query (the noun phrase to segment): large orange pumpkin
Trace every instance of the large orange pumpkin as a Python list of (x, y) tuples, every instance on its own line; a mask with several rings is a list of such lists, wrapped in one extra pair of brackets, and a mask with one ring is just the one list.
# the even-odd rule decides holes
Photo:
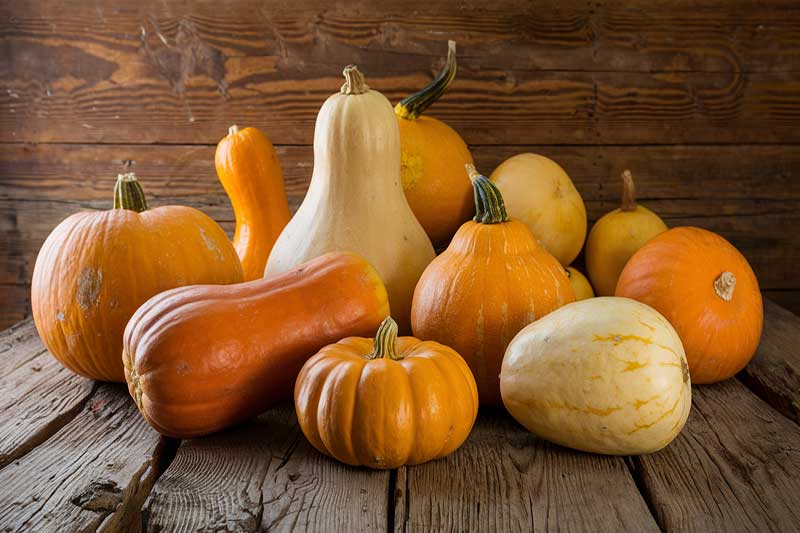
[(294, 380), (307, 359), (324, 346), (346, 336), (371, 334), (389, 312), (387, 292), (377, 272), (364, 258), (351, 253), (335, 252), (326, 254), (275, 277), (227, 286), (207, 285), (184, 287), (163, 293), (147, 301), (130, 320), (125, 331), (123, 359), (129, 390), (145, 419), (162, 434), (184, 438), (208, 434), (245, 420), (264, 411), (279, 401), (291, 399)]
[(440, 98), (455, 77), (457, 67), (455, 42), (450, 40), (447, 61), (443, 69), (431, 83), (420, 91), (404, 99), (395, 106), (401, 141), (401, 177), (406, 198), (415, 215), (435, 246), (445, 245), (463, 222), (469, 219), (474, 213), (471, 188), (463, 177), (463, 165), (474, 162), (466, 144), (457, 132), (444, 122), (422, 113)]
[(542, 247), (524, 223), (508, 219), (500, 192), (488, 178), (477, 174), (471, 165), (467, 165), (475, 192), (476, 210), (475, 219), (462, 225), (447, 249), (426, 268), (416, 288), (412, 305), (412, 326), (415, 336), (436, 341), (451, 347), (464, 357), (476, 378), (481, 404), (501, 405), (499, 374), (505, 350), (508, 344), (521, 329), (537, 319), (575, 299), (569, 280), (559, 262)]
[(59, 362), (76, 373), (98, 380), (123, 382), (122, 339), (125, 325), (138, 306), (159, 292), (183, 285), (202, 283), (227, 284), (242, 281), (242, 270), (236, 252), (222, 229), (210, 218), (198, 210), (183, 206), (166, 206), (149, 210), (142, 190), (134, 175), (130, 173), (119, 176), (115, 189), (114, 209), (100, 212), (79, 212), (62, 221), (48, 237), (40, 250), (33, 272), (31, 297), (34, 321), (44, 344)]
[(478, 395), (474, 378), (463, 359), (452, 349), (438, 343), (409, 337), (397, 338), (397, 324), (388, 317), (380, 326), (374, 340), (361, 337), (350, 337), (324, 348), (307, 362), (300, 373), (295, 386), (295, 405), (301, 430), (316, 449), (347, 464), (387, 469), (407, 464), (417, 464), (445, 456), (459, 447), (469, 434), (478, 413)]
[(291, 217), (284, 188), (284, 180), (277, 153), (269, 139), (259, 129), (250, 127), (241, 129), (234, 125), (229, 128), (229, 134), (219, 142), (215, 156), (215, 164), (218, 177), (230, 199), (236, 218), (236, 227), (233, 242), (241, 261), (245, 281), (263, 278), (266, 263), (273, 245)]
[(757, 279), (744, 256), (724, 238), (710, 231), (693, 227), (678, 227), (667, 231), (653, 238), (633, 255), (623, 270), (616, 288), (616, 295), (634, 299), (653, 307), (670, 321), (678, 333), (684, 346), (692, 382), (696, 384), (712, 383), (729, 378), (745, 367), (754, 354), (758, 345), (763, 325), (763, 307)]

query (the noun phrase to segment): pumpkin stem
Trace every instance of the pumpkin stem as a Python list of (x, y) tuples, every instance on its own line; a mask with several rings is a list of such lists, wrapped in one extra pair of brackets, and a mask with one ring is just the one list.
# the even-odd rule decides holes
[(366, 357), (370, 359), (387, 358), (393, 360), (401, 359), (396, 350), (396, 343), (398, 332), (398, 327), (396, 322), (388, 315), (380, 325), (375, 336), (373, 352)]
[(623, 185), (623, 189), (621, 205), (621, 210), (627, 212), (636, 210), (635, 189), (635, 185), (630, 170), (626, 170), (622, 173)]
[(239, 129), (238, 125), (234, 124), (235, 125), (230, 126), (228, 131), (228, 135), (232, 135), (236, 134), (239, 130)]
[(125, 209), (134, 211), (140, 213), (148, 209), (147, 203), (142, 188), (133, 172), (127, 172), (129, 173), (119, 174), (117, 180), (114, 190), (114, 196), (113, 209)]
[(405, 98), (395, 106), (395, 112), (401, 118), (410, 120), (414, 120), (426, 110), (431, 105), (439, 99), (448, 87), (455, 77), (457, 69), (456, 54), (456, 43), (452, 40), (448, 40), (448, 53), (446, 62), (443, 68), (434, 80), (420, 91)]
[(736, 280), (735, 276), (732, 272), (724, 271), (717, 277), (713, 283), (715, 294), (726, 302), (732, 301), (733, 293), (735, 288)]
[(503, 199), (499, 189), (486, 177), (478, 173), (473, 164), (467, 163), (465, 167), (473, 186), (474, 195), (476, 210), (476, 216), (472, 219), (476, 222), (486, 224), (494, 224), (507, 222), (508, 218)]
[(340, 90), (341, 94), (352, 95), (359, 95), (369, 91), (369, 87), (366, 83), (363, 75), (355, 65), (349, 65), (344, 68), (343, 73), (345, 81)]

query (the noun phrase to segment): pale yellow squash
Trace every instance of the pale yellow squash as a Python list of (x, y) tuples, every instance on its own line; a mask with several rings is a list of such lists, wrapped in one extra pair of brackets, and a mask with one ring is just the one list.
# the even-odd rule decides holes
[(392, 315), (398, 323), (401, 333), (410, 333), (410, 310), (413, 293), (420, 275), (434, 257), (432, 244), (410, 208), (403, 191), (400, 175), (400, 141), (397, 120), (392, 106), (382, 94), (369, 88), (357, 67), (349, 66), (343, 71), (346, 81), (340, 92), (329, 97), (323, 105), (317, 117), (314, 140), (314, 169), (309, 189), (303, 202), (274, 245), (265, 270), (266, 277), (283, 273), (304, 262), (331, 251), (349, 251), (361, 255), (376, 268), (387, 288)]
[(512, 341), (506, 351), (500, 377), (502, 400), (513, 417), (538, 436), (568, 447), (601, 454), (628, 455), (648, 453), (661, 449), (676, 437), (686, 422), (691, 405), (691, 384), (684, 351), (677, 333), (664, 317), (648, 306), (627, 298), (599, 297), (568, 304), (524, 328)]
[(652, 238), (668, 229), (665, 223), (655, 213), (636, 203), (634, 182), (630, 171), (626, 170), (622, 175), (623, 187), (621, 206), (600, 218), (592, 228), (586, 243), (586, 260), (587, 272), (597, 295), (602, 296), (614, 295), (618, 280), (623, 269), (633, 254)]
[(593, 289), (587, 278), (579, 271), (573, 267), (570, 266), (565, 269), (574, 293), (576, 302), (577, 301), (595, 297)]
[(564, 266), (569, 265), (579, 253), (585, 240), (587, 228), (587, 218), (584, 202), (567, 173), (554, 161), (544, 156), (531, 153), (522, 153), (509, 158), (496, 168), (490, 177), (502, 194), (509, 217), (524, 222), (538, 239), (544, 248)]

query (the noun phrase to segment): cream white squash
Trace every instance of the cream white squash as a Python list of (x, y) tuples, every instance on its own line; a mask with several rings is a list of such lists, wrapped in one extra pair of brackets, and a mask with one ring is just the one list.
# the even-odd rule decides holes
[(308, 192), (298, 211), (282, 232), (272, 250), (265, 271), (267, 277), (283, 273), (304, 262), (330, 251), (350, 251), (363, 256), (376, 268), (387, 288), (392, 315), (396, 320), (402, 333), (410, 333), (410, 310), (413, 293), (419, 277), (435, 255), (431, 242), (415, 217), (404, 195), (400, 174), (400, 144), (399, 129), (393, 107), (381, 93), (369, 89), (362, 75), (354, 65), (344, 68), (345, 83), (340, 92), (329, 97), (323, 105), (317, 117), (314, 139), (314, 169)]
[(505, 354), (500, 377), (502, 400), (513, 417), (538, 436), (565, 446), (594, 453), (625, 455), (649, 453), (663, 448), (676, 437), (686, 422), (691, 404), (691, 384), (684, 351), (679, 337), (668, 321), (651, 307), (626, 298), (602, 297), (570, 303), (527, 326), (512, 340)]

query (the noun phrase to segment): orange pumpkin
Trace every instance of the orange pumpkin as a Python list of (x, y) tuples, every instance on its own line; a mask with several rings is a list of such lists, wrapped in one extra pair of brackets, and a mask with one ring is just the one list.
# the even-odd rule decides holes
[(366, 260), (352, 253), (335, 252), (326, 254), (275, 277), (227, 286), (200, 285), (167, 291), (147, 301), (131, 319), (125, 331), (123, 358), (129, 390), (146, 420), (162, 434), (184, 438), (209, 434), (259, 414), (279, 401), (290, 399), (295, 378), (308, 357), (324, 346), (345, 336), (371, 333), (389, 312), (386, 290), (376, 271)]
[(236, 226), (233, 244), (240, 258), (246, 282), (263, 277), (266, 263), (273, 245), (291, 217), (284, 188), (284, 180), (277, 153), (269, 139), (259, 129), (251, 127), (240, 129), (235, 124), (229, 128), (229, 134), (218, 143), (215, 158), (217, 175), (231, 201), (236, 220)]
[(62, 365), (81, 375), (103, 381), (125, 381), (121, 355), (124, 326), (139, 305), (155, 294), (181, 285), (201, 283), (228, 284), (242, 281), (242, 271), (236, 252), (222, 229), (210, 218), (198, 210), (183, 206), (166, 206), (149, 210), (142, 190), (134, 175), (130, 173), (119, 176), (114, 193), (114, 209), (100, 212), (79, 212), (62, 221), (47, 238), (40, 251), (34, 268), (31, 293), (33, 316), (39, 334), (47, 348)]
[(427, 267), (416, 288), (412, 305), (412, 326), (415, 336), (436, 341), (451, 347), (464, 357), (476, 378), (481, 404), (500, 405), (499, 374), (505, 350), (508, 344), (523, 327), (567, 303), (574, 301), (575, 297), (564, 269), (554, 257), (544, 250), (524, 223), (508, 219), (500, 192), (488, 178), (477, 174), (472, 165), (467, 165), (475, 192), (476, 218), (462, 225), (447, 249)]
[(696, 384), (713, 383), (729, 378), (745, 367), (754, 354), (758, 345), (763, 325), (763, 307), (758, 282), (748, 262), (740, 252), (724, 238), (710, 231), (693, 227), (679, 227), (664, 232), (652, 239), (633, 255), (623, 270), (616, 287), (616, 295), (634, 299), (653, 307), (668, 319), (677, 331), (684, 346), (692, 382)]
[(397, 338), (397, 324), (390, 318), (386, 318), (379, 328), (375, 338), (350, 337), (324, 348), (304, 365), (295, 385), (295, 403), (298, 420), (303, 433), (317, 450), (346, 464), (385, 469), (421, 463), (447, 455), (457, 449), (468, 436), (478, 413), (478, 395), (474, 378), (463, 359), (452, 349), (438, 343), (409, 337)]
[(442, 71), (431, 83), (420, 91), (406, 98), (395, 106), (401, 141), (401, 177), (406, 198), (416, 217), (435, 246), (445, 245), (463, 222), (469, 219), (474, 213), (474, 204), (472, 200), (472, 189), (463, 177), (463, 165), (473, 162), (470, 151), (460, 135), (447, 124), (435, 118), (422, 114), (428, 107), (439, 99), (456, 76), (456, 43), (450, 40), (447, 61)]

